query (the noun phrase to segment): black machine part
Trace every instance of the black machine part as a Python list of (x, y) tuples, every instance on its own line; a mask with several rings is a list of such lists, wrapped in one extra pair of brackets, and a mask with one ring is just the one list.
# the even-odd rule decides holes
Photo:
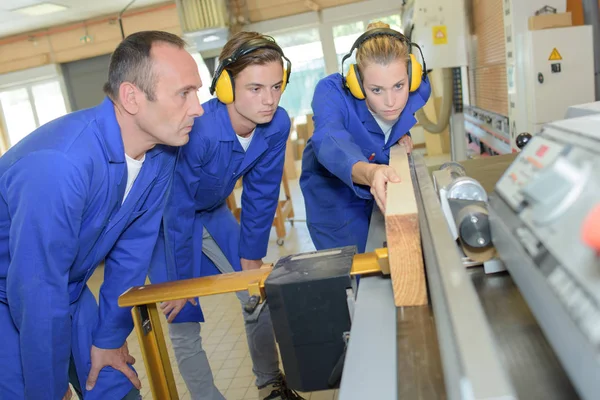
[(516, 144), (519, 149), (523, 149), (529, 142), (531, 140), (532, 136), (530, 133), (524, 132), (520, 134), (519, 134), (516, 139)]
[(485, 202), (469, 200), (451, 199), (447, 199), (456, 223), (460, 240), (472, 248), (484, 248), (492, 245), (487, 205)]
[(337, 384), (346, 346), (345, 335), (350, 331), (351, 321), (348, 305), (347, 289), (351, 287), (356, 294), (356, 281), (350, 274), (353, 258), (356, 253), (356, 246), (340, 248), (287, 256), (280, 259), (265, 282), (265, 288), (275, 336), (279, 346), (288, 386), (292, 389), (304, 392), (331, 389), (331, 383)]
[(491, 237), (489, 223), (489, 218), (488, 214), (477, 210), (473, 210), (471, 211), (466, 211), (459, 223), (459, 235), (462, 241), (468, 245), (475, 248), (481, 248), (489, 246), (491, 243)]

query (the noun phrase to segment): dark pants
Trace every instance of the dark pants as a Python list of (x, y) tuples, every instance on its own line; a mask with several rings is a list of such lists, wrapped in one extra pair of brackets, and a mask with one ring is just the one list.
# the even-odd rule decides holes
[[(79, 398), (79, 399), (83, 399), (83, 396), (80, 383), (76, 372), (75, 365), (73, 358), (71, 357), (69, 368), (69, 381), (72, 385)], [(137, 400), (141, 399), (140, 391), (134, 388), (121, 400)]]

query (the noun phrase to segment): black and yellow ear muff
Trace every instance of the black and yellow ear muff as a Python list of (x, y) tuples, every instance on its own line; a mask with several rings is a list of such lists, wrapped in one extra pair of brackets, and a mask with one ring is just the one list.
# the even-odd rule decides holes
[(342, 68), (343, 84), (351, 93), (355, 97), (362, 100), (366, 98), (366, 94), (363, 87), (362, 80), (359, 69), (356, 64), (351, 64), (346, 75), (343, 75), (343, 65), (345, 60), (351, 57), (354, 50), (359, 48), (366, 40), (378, 36), (388, 36), (393, 37), (407, 44), (410, 48), (414, 46), (419, 50), (423, 62), (423, 66), (419, 63), (414, 54), (410, 53), (407, 68), (409, 84), (409, 91), (412, 92), (416, 91), (427, 74), (423, 54), (421, 49), (417, 44), (413, 43), (405, 36), (399, 32), (388, 28), (376, 28), (367, 31), (357, 38), (349, 52), (342, 58)]
[(269, 48), (277, 51), (286, 62), (288, 66), (284, 67), (283, 80), (281, 91), (283, 92), (289, 82), (292, 66), (291, 62), (284, 54), (282, 50), (277, 44), (272, 37), (266, 36), (250, 40), (242, 45), (229, 57), (222, 61), (215, 72), (210, 89), (211, 95), (215, 94), (219, 100), (225, 104), (233, 103), (235, 99), (235, 83), (233, 78), (227, 67), (235, 63), (242, 57), (259, 49)]

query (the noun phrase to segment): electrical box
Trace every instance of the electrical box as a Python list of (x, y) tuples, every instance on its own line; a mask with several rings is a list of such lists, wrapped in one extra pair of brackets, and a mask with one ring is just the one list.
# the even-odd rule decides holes
[[(403, 24), (406, 28), (414, 26), (409, 32), (412, 41), (420, 46), (423, 52), (428, 69), (460, 67), (468, 65), (467, 51), (468, 27), (464, 0), (455, 0), (451, 2), (444, 0), (416, 0), (404, 6), (403, 11)], [(418, 54), (418, 49), (413, 49), (413, 54)]]
[(569, 106), (591, 102), (595, 101), (594, 76), (593, 39), (591, 26), (570, 27), (530, 31), (526, 33), (524, 52), (528, 104), (527, 113), (527, 127), (530, 133), (534, 134), (539, 132), (544, 124), (564, 118)]

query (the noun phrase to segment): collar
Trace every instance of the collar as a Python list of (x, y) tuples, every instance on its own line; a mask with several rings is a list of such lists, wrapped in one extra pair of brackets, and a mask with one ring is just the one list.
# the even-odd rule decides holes
[(95, 107), (96, 111), (96, 119), (98, 127), (98, 131), (96, 133), (107, 155), (109, 162), (120, 163), (125, 163), (125, 154), (123, 142), (121, 134), (121, 130), (116, 118), (115, 107), (112, 101), (107, 97), (105, 97), (102, 103)]

